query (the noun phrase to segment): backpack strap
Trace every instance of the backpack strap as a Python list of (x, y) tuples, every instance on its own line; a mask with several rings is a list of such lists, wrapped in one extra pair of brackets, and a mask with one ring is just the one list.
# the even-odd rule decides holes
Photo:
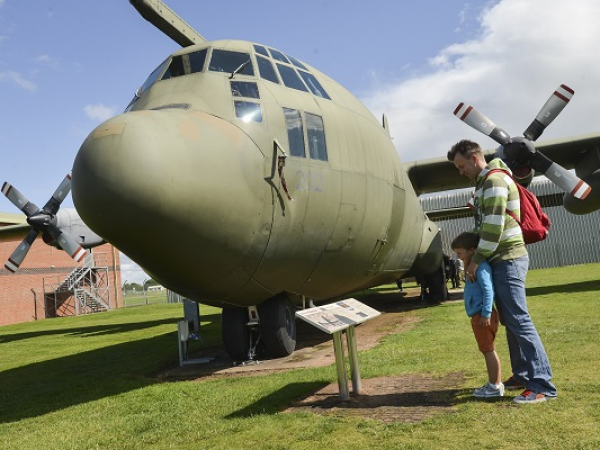
[[(508, 171), (501, 169), (490, 169), (484, 178), (484, 181), (493, 173), (501, 172), (509, 176), (514, 183), (518, 186), (518, 184), (514, 179), (512, 175)], [(521, 226), (521, 222), (514, 213), (506, 208), (505, 210), (506, 214), (507, 214), (511, 217)]]

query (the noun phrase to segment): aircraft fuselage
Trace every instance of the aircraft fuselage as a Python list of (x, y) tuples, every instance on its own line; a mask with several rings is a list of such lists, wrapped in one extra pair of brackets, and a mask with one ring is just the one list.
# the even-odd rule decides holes
[(251, 306), (284, 292), (321, 300), (398, 279), (412, 268), (414, 272), (433, 272), (439, 265), (441, 249), (437, 227), (426, 218), (386, 129), (352, 94), (319, 71), (273, 49), (243, 41), (215, 41), (185, 48), (173, 54), (153, 73), (124, 113), (98, 125), (81, 146), (73, 167), (72, 192), (75, 205), (88, 226), (125, 253), (164, 286), (191, 299), (220, 306)]

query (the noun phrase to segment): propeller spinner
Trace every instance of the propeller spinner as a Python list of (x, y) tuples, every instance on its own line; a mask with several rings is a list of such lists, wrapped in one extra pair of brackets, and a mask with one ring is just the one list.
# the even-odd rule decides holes
[(18, 208), (24, 213), (31, 228), (25, 238), (11, 255), (4, 267), (14, 273), (22, 263), (30, 248), (40, 232), (44, 234), (44, 241), (54, 243), (64, 250), (75, 260), (79, 262), (84, 258), (86, 251), (69, 236), (57, 227), (55, 217), (64, 199), (70, 191), (71, 179), (70, 172), (62, 182), (42, 209), (38, 208), (35, 204), (30, 202), (23, 194), (7, 182), (2, 185), (2, 193)]
[(524, 137), (510, 137), (505, 131), (472, 107), (461, 102), (454, 111), (455, 115), (474, 129), (490, 137), (502, 145), (502, 158), (512, 170), (518, 172), (534, 170), (543, 174), (561, 188), (575, 197), (582, 200), (586, 198), (591, 191), (591, 187), (585, 182), (569, 171), (552, 161), (536, 149), (533, 143), (553, 121), (564, 108), (574, 95), (574, 91), (566, 85), (561, 85), (550, 97), (524, 133)]

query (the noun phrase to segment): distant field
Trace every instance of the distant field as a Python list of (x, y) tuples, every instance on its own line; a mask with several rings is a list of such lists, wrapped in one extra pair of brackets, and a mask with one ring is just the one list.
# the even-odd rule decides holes
[[(443, 378), (460, 372), (466, 382), (454, 399), (456, 412), (431, 418), (415, 424), (382, 422), (360, 418), (317, 415), (310, 412), (281, 413), (292, 401), (336, 380), (334, 366), (298, 370), (266, 376), (195, 381), (160, 382), (153, 376), (162, 369), (178, 366), (176, 324), (183, 312), (180, 304), (153, 304), (85, 316), (53, 319), (0, 327), (0, 449), (220, 449), (436, 449), (599, 449), (600, 441), (600, 264), (530, 271), (528, 282), (529, 307), (550, 358), (560, 399), (540, 405), (514, 406), (509, 399), (494, 402), (476, 401), (469, 392), (486, 381), (484, 363), (477, 350), (461, 302), (450, 302), (437, 307), (415, 309), (405, 313), (420, 319), (407, 331), (387, 336), (379, 345), (359, 355), (362, 378), (397, 377), (420, 374)], [(198, 348), (214, 346), (220, 341), (220, 309), (201, 306), (203, 340)], [(498, 350), (507, 375), (509, 366), (505, 342), (500, 336)]]

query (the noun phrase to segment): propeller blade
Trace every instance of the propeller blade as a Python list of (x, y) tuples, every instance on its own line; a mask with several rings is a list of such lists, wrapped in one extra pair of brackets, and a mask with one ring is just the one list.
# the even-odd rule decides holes
[(462, 101), (457, 107), (454, 112), (457, 117), (473, 128), (485, 135), (490, 137), (502, 145), (508, 144), (511, 140), (509, 135), (504, 130), (497, 126), (490, 120), (471, 106), (467, 106)]
[(60, 184), (46, 204), (43, 209), (47, 214), (55, 215), (58, 211), (64, 199), (70, 191), (71, 185), (71, 173), (69, 173)]
[(566, 85), (561, 85), (549, 98), (533, 121), (525, 131), (524, 136), (530, 140), (535, 141), (560, 113), (568, 103), (574, 95), (574, 91)]
[(533, 141), (539, 138), (547, 126), (549, 126), (565, 107), (574, 95), (574, 90), (563, 84), (557, 88), (557, 89), (546, 102), (534, 120), (524, 132), (525, 137)]
[(7, 182), (4, 182), (2, 189), (2, 193), (19, 209), (28, 217), (38, 212), (39, 208), (34, 204), (29, 201), (20, 191), (11, 185)]
[(22, 242), (18, 246), (17, 248), (10, 256), (4, 267), (8, 270), (13, 273), (17, 270), (23, 261), (33, 243), (38, 235), (38, 231), (34, 229), (31, 229)]
[(537, 171), (542, 173), (549, 179), (562, 189), (577, 198), (582, 200), (586, 198), (591, 191), (591, 187), (585, 182), (576, 176), (576, 175), (550, 160), (544, 155), (536, 151), (531, 158), (531, 167)]
[(84, 258), (87, 252), (68, 235), (52, 224), (48, 224), (48, 231), (49, 233), (63, 250), (72, 258), (79, 263)]

